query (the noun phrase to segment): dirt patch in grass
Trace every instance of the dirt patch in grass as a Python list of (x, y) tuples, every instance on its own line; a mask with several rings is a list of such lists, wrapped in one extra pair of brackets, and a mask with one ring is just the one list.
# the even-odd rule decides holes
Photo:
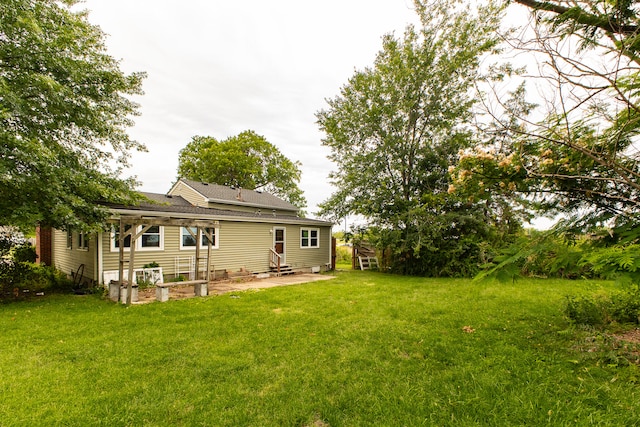
[(640, 328), (636, 328), (625, 332), (623, 333), (614, 335), (615, 338), (621, 341), (623, 341), (636, 344), (640, 344)]
[(613, 348), (617, 350), (623, 357), (631, 363), (638, 365), (640, 365), (640, 329), (636, 328), (628, 331), (613, 335), (614, 342), (613, 343)]

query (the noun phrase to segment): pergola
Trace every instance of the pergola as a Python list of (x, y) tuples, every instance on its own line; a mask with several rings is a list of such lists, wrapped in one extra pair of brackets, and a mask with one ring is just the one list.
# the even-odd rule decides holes
[[(125, 262), (128, 262), (127, 295), (126, 305), (130, 305), (132, 301), (132, 291), (134, 271), (135, 247), (136, 240), (149, 230), (152, 226), (164, 226), (185, 227), (189, 233), (196, 241), (195, 269), (196, 279), (200, 271), (200, 263), (201, 259), (206, 259), (206, 270), (205, 279), (208, 284), (210, 277), (210, 257), (213, 240), (212, 229), (218, 227), (220, 221), (214, 220), (181, 218), (154, 216), (130, 215), (122, 215), (117, 219), (112, 220), (111, 223), (118, 226), (119, 230), (118, 244), (119, 250), (119, 288), (123, 285), (124, 268)], [(201, 251), (200, 244), (202, 236), (206, 236), (208, 244), (206, 257), (201, 257)], [(129, 248), (129, 259), (125, 260), (124, 244), (127, 237), (131, 238)], [(195, 227), (196, 233), (192, 232)]]

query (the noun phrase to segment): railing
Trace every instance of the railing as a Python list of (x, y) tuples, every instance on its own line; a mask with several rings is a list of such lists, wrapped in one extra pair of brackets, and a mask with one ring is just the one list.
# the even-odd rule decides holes
[(270, 249), (270, 267), (271, 267), (277, 268), (277, 272), (279, 275), (280, 271), (281, 261), (281, 256), (276, 252), (272, 249)]

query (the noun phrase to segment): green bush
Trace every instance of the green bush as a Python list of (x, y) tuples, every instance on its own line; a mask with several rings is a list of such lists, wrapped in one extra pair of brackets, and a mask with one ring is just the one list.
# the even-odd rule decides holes
[(351, 247), (343, 246), (337, 246), (336, 249), (336, 263), (340, 263), (342, 264), (347, 263), (351, 263), (352, 261), (352, 249)]
[(573, 296), (568, 296), (565, 302), (564, 313), (573, 323), (581, 325), (587, 325), (597, 327), (602, 326), (609, 321), (605, 319), (607, 311), (604, 300), (600, 298), (583, 296), (579, 297)]
[(565, 302), (564, 313), (575, 324), (597, 327), (604, 327), (611, 323), (636, 324), (640, 324), (640, 293), (637, 286), (630, 290), (613, 293), (609, 296), (603, 295), (581, 296), (582, 297), (568, 296)]
[(612, 319), (620, 323), (640, 323), (640, 294), (638, 286), (634, 286), (631, 290), (614, 294), (611, 298), (611, 305), (610, 310)]
[(73, 283), (62, 273), (53, 268), (35, 263), (36, 257), (35, 249), (20, 236), (15, 234), (0, 236), (0, 300), (16, 299), (35, 293), (49, 291), (65, 292), (73, 290)]
[(68, 292), (73, 290), (74, 283), (67, 278), (65, 274), (54, 268), (49, 266), (30, 263), (29, 265), (28, 272), (25, 276), (24, 280), (21, 284), (22, 287), (34, 291), (47, 291)]

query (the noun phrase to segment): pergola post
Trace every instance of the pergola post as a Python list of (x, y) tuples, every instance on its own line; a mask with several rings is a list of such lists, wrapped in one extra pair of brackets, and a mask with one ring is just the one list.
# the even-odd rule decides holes
[[(186, 227), (190, 235), (196, 239), (196, 247), (195, 280), (198, 280), (200, 270), (201, 250), (201, 246), (203, 231), (207, 237), (208, 241), (206, 269), (206, 274), (207, 286), (210, 279), (211, 260), (210, 259), (212, 250), (213, 238), (213, 234), (207, 227), (214, 228), (220, 223), (215, 220), (181, 218), (157, 217), (128, 216), (122, 215), (119, 219), (115, 219), (110, 222), (117, 223), (119, 228), (118, 242), (119, 250), (119, 269), (118, 290), (122, 289), (124, 282), (124, 266), (125, 262), (124, 251), (126, 237), (130, 237), (129, 258), (126, 305), (132, 304), (135, 252), (136, 240), (154, 226), (167, 226)], [(190, 227), (197, 227), (197, 233), (193, 233)], [(142, 227), (137, 233), (136, 229), (142, 225)], [(203, 290), (203, 296), (208, 292)], [(127, 226), (131, 228), (125, 230)]]
[(119, 223), (118, 246), (119, 244), (119, 265), (118, 286), (117, 301), (119, 301), (121, 297), (120, 294), (124, 281), (124, 247), (125, 236), (124, 235), (124, 224), (121, 216)]

